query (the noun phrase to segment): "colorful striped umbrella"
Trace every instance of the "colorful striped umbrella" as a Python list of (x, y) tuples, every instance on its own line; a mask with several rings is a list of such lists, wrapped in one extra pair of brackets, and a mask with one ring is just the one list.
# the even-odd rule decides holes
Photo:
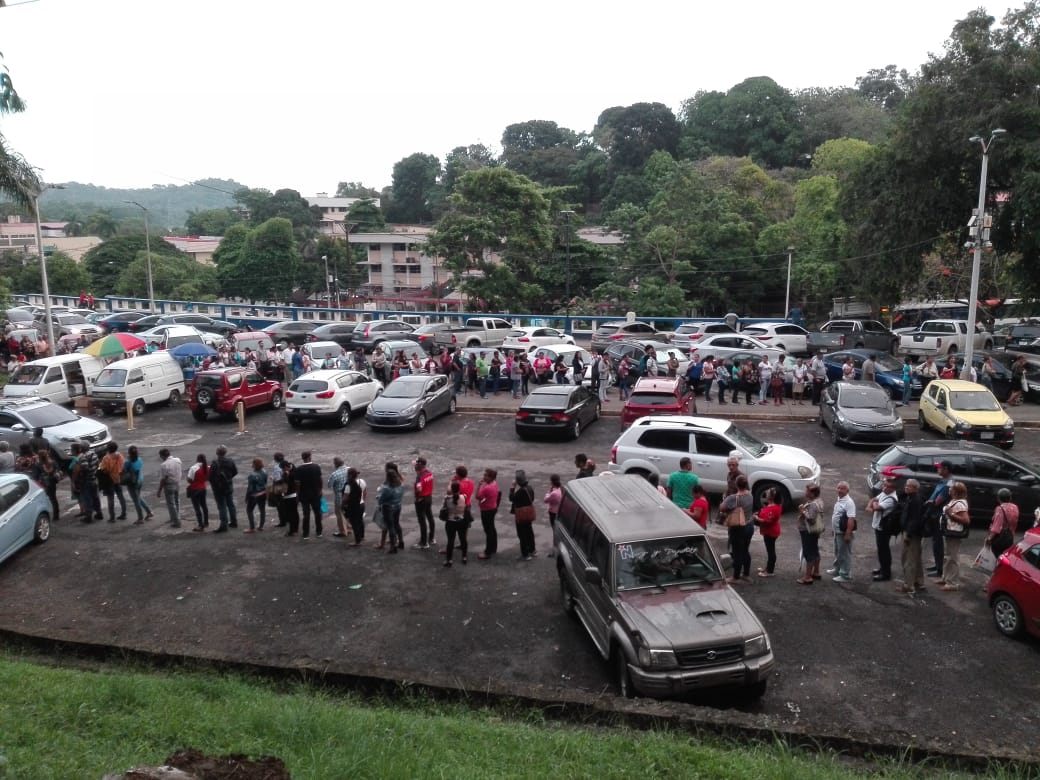
[(136, 351), (147, 346), (146, 342), (136, 336), (121, 332), (112, 334), (96, 340), (83, 349), (83, 353), (97, 357), (110, 357)]

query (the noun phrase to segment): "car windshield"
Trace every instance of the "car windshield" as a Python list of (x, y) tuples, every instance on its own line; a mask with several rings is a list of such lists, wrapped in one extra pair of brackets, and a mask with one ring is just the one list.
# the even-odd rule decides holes
[(125, 383), (127, 372), (125, 369), (104, 369), (99, 375), (94, 383), (95, 387), (122, 387)]
[(29, 428), (39, 427), (44, 428), (60, 425), (78, 420), (79, 418), (76, 414), (57, 404), (48, 405), (22, 411), (21, 416)]
[(294, 382), (290, 388), (293, 392), (309, 393), (313, 393), (325, 391), (328, 387), (328, 383), (325, 381), (302, 379)]
[(392, 381), (386, 388), (382, 394), (382, 398), (421, 398), (426, 384), (419, 382), (412, 382)]
[(632, 393), (629, 400), (629, 404), (635, 406), (673, 406), (677, 404), (677, 398), (673, 393), (665, 392), (641, 392), (637, 391)]
[(884, 355), (877, 355), (875, 359), (876, 370), (880, 371), (897, 372), (901, 372), (903, 366), (902, 362), (890, 356)]
[(731, 424), (725, 433), (733, 440), (756, 457), (764, 455), (769, 449), (769, 445), (759, 440), (750, 434), (735, 425)]
[(873, 388), (850, 387), (842, 390), (840, 394), (840, 406), (849, 409), (871, 409), (888, 408), (889, 396), (883, 391)]
[(992, 394), (986, 391), (953, 391), (951, 395), (951, 407), (959, 411), (999, 411), (1001, 407)]
[(47, 369), (46, 366), (26, 364), (18, 367), (13, 376), (8, 380), (8, 384), (13, 386), (22, 385), (36, 385), (41, 381)]
[(688, 536), (672, 538), (622, 543), (615, 545), (616, 590), (622, 591), (676, 584), (696, 584), (719, 579), (721, 574), (704, 536)]

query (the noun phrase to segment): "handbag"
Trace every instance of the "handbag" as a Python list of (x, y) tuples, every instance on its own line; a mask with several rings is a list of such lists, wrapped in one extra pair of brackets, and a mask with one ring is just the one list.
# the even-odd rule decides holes
[(728, 528), (739, 527), (743, 527), (747, 525), (745, 513), (742, 506), (739, 503), (725, 515), (725, 526)]
[(991, 549), (988, 545), (984, 545), (979, 552), (972, 563), (972, 567), (986, 573), (992, 573), (996, 567), (996, 558)]
[(519, 523), (533, 523), (536, 518), (536, 513), (533, 505), (526, 505), (515, 508), (515, 520)]
[(947, 504), (943, 511), (942, 518), (942, 533), (945, 538), (958, 539), (968, 538), (969, 533), (969, 523), (960, 523), (950, 518), (946, 510), (951, 505)]
[(329, 506), (324, 496), (320, 498), (319, 508), (322, 513), (325, 514), (329, 512)]

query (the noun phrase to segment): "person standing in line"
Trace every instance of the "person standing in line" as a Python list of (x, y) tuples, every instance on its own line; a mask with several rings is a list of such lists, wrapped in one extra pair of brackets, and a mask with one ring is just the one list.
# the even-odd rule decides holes
[(138, 525), (154, 517), (153, 513), (143, 496), (143, 462), (140, 457), (138, 449), (134, 444), (128, 447), (127, 456), (123, 469), (128, 474), (127, 481), (127, 487), (131, 502), (136, 511), (137, 519), (134, 524)]
[(295, 465), (286, 460), (282, 452), (274, 452), (273, 457), (272, 475), (271, 473), (273, 499), (277, 501), (276, 505), (279, 519), (278, 527), (288, 527), (285, 536), (294, 536), (298, 533), (299, 525), (299, 509), (294, 476)]
[(10, 444), (6, 441), (0, 441), (0, 474), (8, 474), (13, 473), (15, 460), (14, 455), (10, 450)]
[(727, 459), (726, 489), (723, 497), (738, 493), (738, 479), (742, 477), (747, 478), (740, 469), (740, 460), (739, 451), (732, 451)]
[(684, 455), (679, 462), (679, 470), (669, 475), (666, 485), (667, 495), (675, 505), (684, 510), (693, 503), (693, 489), (699, 482), (699, 478), (692, 470), (692, 460)]
[(873, 581), (887, 581), (891, 579), (891, 571), (892, 559), (890, 545), (892, 535), (889, 530), (888, 519), (898, 509), (898, 498), (895, 492), (895, 484), (893, 480), (887, 478), (882, 485), (882, 492), (870, 499), (865, 510), (873, 513), (872, 518), (872, 528), (875, 534), (876, 547), (879, 567), (873, 571)]
[[(385, 530), (384, 534), (389, 537), (389, 545), (388, 554), (395, 554), (404, 547), (400, 521), (401, 504), (403, 493), (403, 479), (395, 462), (386, 462), (384, 470), (385, 476), (377, 494), (377, 501)], [(382, 539), (376, 547), (381, 549), (384, 543)]]
[(686, 510), (689, 516), (702, 527), (706, 529), (710, 512), (709, 501), (702, 485), (698, 484), (693, 487), (692, 494), (694, 499)]
[(63, 476), (60, 469), (51, 458), (50, 451), (41, 449), (37, 454), (37, 466), (35, 479), (43, 488), (50, 501), (51, 507), (51, 521), (55, 522), (60, 520), (60, 507), (57, 496), (57, 485)]
[(482, 527), (485, 534), (485, 550), (477, 556), (479, 560), (487, 560), (497, 554), (497, 530), (495, 524), (496, 515), (501, 497), (501, 492), (497, 484), (497, 470), (493, 468), (486, 468), (477, 489), (477, 500), (481, 517)]
[(967, 498), (968, 492), (964, 482), (955, 481), (950, 489), (950, 499), (943, 507), (943, 520), (941, 533), (945, 536), (943, 575), (932, 580), (940, 585), (940, 590), (946, 592), (959, 590), (960, 584), (959, 556), (961, 544), (968, 532), (970, 520)]
[(191, 530), (195, 532), (204, 532), (209, 523), (209, 516), (206, 492), (209, 475), (209, 468), (205, 454), (200, 453), (197, 457), (195, 462), (189, 469), (187, 474), (188, 492), (196, 517), (197, 526)]
[[(117, 520), (126, 520), (126, 501), (122, 490), (121, 479), (124, 461), (123, 455), (118, 452), (118, 444), (114, 441), (109, 441), (106, 454), (101, 460), (99, 468), (107, 476), (107, 483), (104, 488), (104, 493), (106, 497), (108, 510), (108, 522), (113, 523)], [(117, 518), (115, 514), (115, 498), (119, 498), (120, 512)]]
[(350, 467), (347, 471), (347, 480), (343, 499), (347, 518), (352, 530), (354, 539), (351, 546), (358, 547), (363, 543), (365, 532), (364, 514), (367, 495), (367, 486), (356, 468)]
[(336, 455), (333, 459), (334, 468), (327, 481), (326, 486), (330, 489), (332, 500), (331, 502), (336, 520), (337, 530), (332, 533), (334, 537), (344, 537), (350, 532), (346, 525), (346, 516), (344, 498), (343, 494), (346, 488), (348, 470), (343, 459)]
[(782, 500), (776, 488), (770, 488), (767, 493), (766, 503), (756, 515), (752, 515), (753, 523), (757, 525), (765, 546), (767, 555), (767, 562), (764, 568), (760, 567), (757, 572), (759, 577), (771, 577), (775, 575), (776, 557), (776, 541), (781, 533)]
[(624, 401), (630, 397), (631, 362), (628, 355), (623, 355), (619, 361), (617, 367), (617, 381), (619, 393), (619, 400)]
[[(609, 370), (603, 356), (602, 351), (596, 351), (593, 355), (591, 366), (591, 380), (592, 386), (601, 404), (608, 402), (607, 393), (609, 381)], [(575, 374), (575, 384), (581, 384), (584, 376)]]
[(225, 533), (230, 528), (237, 528), (237, 511), (234, 500), (233, 478), (238, 474), (237, 467), (233, 460), (227, 456), (227, 449), (223, 444), (216, 448), (216, 457), (209, 467), (209, 481), (218, 513), (220, 525), (213, 533)]
[(475, 484), (468, 476), (468, 468), (464, 465), (460, 464), (455, 468), (455, 473), (451, 482), (458, 482), (460, 486), (460, 491), (465, 498), (467, 506), (471, 506), (473, 496), (476, 490)]
[(80, 492), (84, 502), (85, 516), (81, 519), (85, 522), (91, 522), (91, 517), (96, 521), (101, 521), (103, 517), (98, 489), (97, 472), (99, 465), (99, 459), (93, 448), (86, 441), (80, 440), (80, 457), (77, 464), (78, 469), (77, 474)]
[(414, 498), (414, 503), (420, 534), (419, 542), (413, 545), (413, 549), (428, 550), (435, 542), (435, 527), (432, 506), (434, 487), (434, 476), (428, 467), (426, 458), (419, 456), (414, 462), (415, 480), (413, 484)]
[(810, 363), (809, 372), (812, 382), (812, 397), (811, 401), (812, 405), (819, 405), (821, 400), (821, 395), (827, 379), (827, 372), (825, 363), (823, 357), (825, 353), (821, 348), (812, 359)]
[(806, 487), (805, 502), (800, 505), (797, 526), (801, 541), (802, 555), (805, 565), (803, 578), (796, 580), (798, 584), (811, 585), (821, 576), (819, 572), (820, 562), (819, 539), (823, 529), (822, 517), (824, 510), (823, 502), (820, 496), (820, 486), (815, 484), (811, 484)]
[(876, 381), (876, 355), (871, 353), (863, 363), (861, 369), (861, 380), (872, 382)]
[(512, 395), (515, 400), (521, 398), (521, 394), (524, 375), (524, 365), (519, 357), (514, 357), (509, 364), (509, 373)]
[[(700, 375), (700, 380), (703, 390), (704, 400), (709, 403), (711, 402), (711, 389), (716, 375), (713, 355), (709, 355), (701, 362)], [(690, 392), (696, 395), (696, 386), (690, 386)], [(721, 395), (721, 388), (719, 392), (720, 401), (724, 401)]]
[[(267, 482), (268, 476), (264, 468), (263, 460), (256, 456), (251, 463), (252, 469), (247, 478), (246, 497), (246, 508), (249, 526), (243, 533), (252, 534), (258, 530), (262, 533), (266, 520), (267, 494)], [(258, 528), (254, 523), (254, 511), (258, 511), (259, 517), (259, 523)]]
[(785, 355), (779, 355), (774, 363), (770, 383), (770, 391), (774, 400), (774, 405), (783, 405), (785, 398)]
[(903, 384), (902, 393), (902, 404), (906, 405), (910, 403), (912, 396), (914, 370), (911, 356), (905, 356), (901, 376)]
[(995, 559), (999, 560), (1000, 556), (1014, 544), (1014, 536), (1018, 525), (1020, 514), (1019, 507), (1012, 500), (1011, 490), (1002, 487), (997, 493), (998, 504), (994, 511), (985, 543), (990, 549)]
[(801, 357), (796, 359), (796, 363), (792, 370), (792, 401), (800, 405), (804, 405), (804, 399), (803, 399), (808, 373), (808, 369)]
[(953, 481), (953, 463), (948, 460), (943, 460), (938, 464), (937, 469), (939, 480), (933, 489), (926, 506), (926, 522), (932, 535), (932, 542), (933, 564), (927, 568), (926, 572), (929, 576), (941, 579), (943, 575), (944, 553), (944, 539), (937, 520), (942, 514), (942, 509), (949, 499)]
[(163, 447), (159, 452), (160, 462), (159, 473), (160, 477), (156, 497), (164, 497), (169, 517), (169, 526), (177, 528), (181, 527), (179, 501), (181, 484), (183, 477), (183, 468), (180, 459), (171, 455), (169, 449)]
[(445, 498), (441, 511), (441, 518), (444, 525), (446, 536), (445, 560), (442, 566), (450, 568), (453, 564), (453, 553), (457, 539), (459, 543), (462, 564), (466, 564), (468, 551), (467, 534), (471, 511), (460, 491), (460, 486), (457, 481), (451, 483), (449, 493)]
[(312, 461), (312, 453), (304, 450), (301, 454), (302, 464), (294, 470), (295, 485), (299, 503), (302, 508), (302, 530), (301, 539), (308, 539), (310, 535), (311, 515), (314, 514), (314, 527), (316, 537), (322, 537), (322, 512), (321, 508), (322, 490), (322, 474), (320, 466)]
[(551, 530), (553, 531), (553, 544), (548, 557), (555, 557), (555, 524), (562, 498), (562, 483), (559, 474), (550, 474), (550, 486), (548, 491), (543, 498), (543, 503), (545, 504)]
[(836, 487), (837, 497), (832, 512), (832, 527), (834, 534), (834, 546), (835, 558), (833, 567), (828, 570), (827, 574), (833, 574), (833, 582), (846, 583), (852, 582), (852, 548), (856, 523), (856, 512), (855, 503), (849, 495), (849, 484), (845, 481), (840, 481)]
[(533, 488), (528, 484), (526, 473), (522, 468), (515, 472), (514, 482), (509, 491), (509, 498), (512, 506), (517, 534), (520, 545), (520, 551), (519, 560), (530, 561), (536, 556), (535, 541), (533, 526), (536, 516)]
[(747, 478), (742, 475), (736, 478), (736, 492), (725, 497), (720, 506), (720, 515), (727, 528), (729, 543), (733, 560), (733, 572), (728, 581), (733, 584), (750, 582), (750, 570), (751, 564), (750, 545), (754, 532), (754, 525), (752, 521), (754, 499), (750, 492)]
[(585, 453), (578, 453), (574, 459), (574, 464), (578, 471), (575, 479), (593, 477), (595, 470), (595, 463), (590, 460)]
[(486, 352), (481, 351), (475, 363), (477, 384), (477, 388), (482, 399), (487, 399), (487, 389), (490, 367), (486, 356)]
[(768, 354), (764, 354), (758, 365), (759, 389), (758, 396), (760, 405), (764, 405), (768, 403), (768, 398), (770, 391), (771, 381), (773, 373), (773, 365), (770, 363)]
[(901, 566), (903, 573), (903, 584), (897, 587), (898, 593), (913, 594), (924, 589), (924, 577), (922, 561), (922, 540), (925, 524), (925, 506), (920, 493), (920, 483), (912, 478), (906, 481), (904, 490), (906, 498), (901, 511), (901, 526), (903, 534), (903, 547), (901, 557)]

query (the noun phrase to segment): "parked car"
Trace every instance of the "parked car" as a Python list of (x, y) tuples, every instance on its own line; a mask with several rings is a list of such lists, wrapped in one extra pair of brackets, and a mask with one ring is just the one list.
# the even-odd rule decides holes
[(563, 609), (578, 617), (602, 658), (611, 663), (618, 692), (623, 696), (675, 696), (713, 686), (743, 686), (755, 697), (763, 696), (775, 662), (766, 630), (738, 593), (726, 581), (723, 562), (715, 555), (704, 530), (642, 478), (619, 476), (614, 478), (573, 480), (566, 484), (554, 529), (555, 558)]
[[(855, 370), (854, 375), (857, 380), (862, 378), (862, 365), (872, 355), (875, 362), (875, 381), (888, 392), (892, 399), (902, 401), (904, 386), (902, 376), (902, 361), (887, 354), (865, 349), (855, 349), (828, 353), (823, 358), (828, 381), (835, 382), (843, 379), (843, 364), (851, 356)], [(923, 386), (919, 376), (912, 375), (911, 398), (919, 398), (922, 392)]]
[(352, 342), (354, 330), (358, 323), (352, 322), (337, 322), (322, 324), (306, 335), (307, 341), (332, 341), (345, 348), (350, 349), (354, 348)]
[(0, 474), (0, 562), (5, 560), (30, 543), (43, 543), (50, 537), (51, 507), (50, 501), (45, 491), (25, 474)]
[(600, 403), (596, 394), (584, 386), (571, 384), (555, 384), (535, 387), (523, 400), (515, 416), (515, 431), (520, 438), (542, 435), (558, 435), (578, 440), (583, 429), (600, 418)]
[(136, 320), (130, 322), (128, 329), (130, 333), (138, 334), (143, 331), (149, 330), (157, 325), (164, 315), (160, 314), (143, 314), (145, 315)]
[[(901, 354), (920, 356), (952, 354), (965, 351), (968, 339), (967, 322), (961, 320), (939, 319), (924, 321), (917, 330), (901, 335), (898, 349)], [(972, 338), (973, 350), (992, 350), (994, 337), (979, 324), (975, 324), (975, 333)]]
[(854, 349), (866, 349), (884, 353), (895, 353), (899, 345), (899, 337), (880, 322), (866, 319), (841, 319), (828, 321), (816, 331), (810, 332), (807, 338), (807, 349), (812, 353)]
[(720, 333), (705, 336), (696, 345), (697, 354), (702, 358), (710, 355), (725, 358), (737, 353), (748, 352), (754, 353), (760, 360), (762, 355), (768, 354), (772, 363), (780, 356), (786, 354), (783, 350), (776, 349), (752, 337), (741, 334), (732, 334)]
[(617, 473), (645, 476), (655, 472), (664, 477), (678, 470), (680, 458), (689, 457), (693, 460), (693, 469), (707, 492), (720, 495), (726, 490), (727, 470), (726, 463), (730, 453), (735, 451), (741, 454), (741, 467), (748, 479), (757, 506), (764, 504), (767, 491), (776, 488), (784, 505), (790, 506), (792, 498), (801, 497), (807, 485), (819, 480), (821, 468), (813, 456), (801, 448), (763, 442), (726, 419), (691, 416), (645, 417), (636, 420), (613, 444), (609, 469)]
[(1028, 354), (1040, 354), (1040, 323), (1034, 321), (1016, 325), (1011, 328), (1008, 334), (1005, 346), (1006, 351), (1015, 353), (1024, 352)]
[(19, 364), (9, 378), (0, 395), (5, 398), (35, 397), (61, 404), (70, 403), (73, 398), (85, 395), (88, 387), (96, 378), (105, 365), (101, 359), (82, 353), (73, 353), (43, 358)]
[[(994, 372), (992, 379), (992, 391), (998, 400), (1006, 400), (1010, 394), (1012, 387), (1012, 372), (1006, 364), (997, 359), (997, 355), (1003, 356), (1003, 353), (987, 351), (974, 351), (972, 364), (976, 371), (976, 376), (981, 376), (983, 362), (988, 355), (991, 359)], [(965, 357), (965, 353), (955, 353), (954, 357), (956, 362), (958, 377), (963, 369)], [(1030, 372), (1027, 370), (1027, 381)]]
[(108, 334), (118, 332), (127, 332), (131, 331), (131, 325), (146, 316), (148, 312), (136, 311), (129, 311), (125, 312), (118, 312), (102, 316), (94, 322), (101, 330), (103, 334)]
[(1015, 440), (1014, 422), (994, 396), (992, 392), (978, 384), (962, 380), (940, 379), (929, 383), (920, 399), (918, 418), (921, 431), (925, 431), (930, 427), (949, 438), (972, 439), (994, 443), (1003, 448), (1012, 448)]
[(389, 429), (412, 428), (423, 431), (429, 421), (443, 414), (454, 414), (456, 407), (456, 400), (451, 383), (446, 375), (410, 375), (399, 377), (387, 385), (382, 394), (369, 405), (366, 411), (366, 422), (372, 429)]
[(295, 380), (285, 392), (285, 406), (288, 423), (294, 427), (299, 427), (304, 420), (335, 420), (340, 427), (347, 426), (353, 413), (367, 408), (382, 391), (382, 385), (361, 372), (329, 369), (314, 370)]
[(189, 325), (201, 331), (215, 333), (227, 338), (240, 331), (238, 326), (228, 321), (215, 319), (206, 315), (194, 313), (163, 314), (156, 323), (157, 326), (168, 325)]
[(196, 421), (204, 421), (209, 412), (225, 415), (233, 415), (239, 402), (243, 403), (247, 411), (267, 406), (276, 410), (281, 408), (283, 397), (282, 388), (279, 382), (264, 379), (258, 371), (246, 368), (225, 368), (205, 370), (196, 372), (189, 387), (188, 405)]
[(1015, 504), (1027, 510), (1040, 505), (1040, 468), (1026, 463), (1009, 453), (992, 446), (973, 442), (957, 441), (926, 441), (895, 444), (874, 458), (870, 466), (867, 481), (871, 494), (879, 492), (885, 479), (895, 480), (898, 491), (902, 491), (907, 478), (916, 478), (921, 484), (921, 491), (926, 497), (938, 482), (936, 464), (948, 460), (953, 466), (953, 477), (967, 485), (969, 510), (973, 520), (989, 523), (997, 503), (997, 493), (1002, 488), (1010, 489)]
[(857, 381), (837, 381), (824, 388), (820, 410), (820, 425), (830, 430), (832, 444), (837, 445), (843, 443), (888, 443), (903, 439), (904, 425), (888, 392), (875, 382)]
[(1040, 637), (1040, 530), (1033, 529), (1026, 532), (1022, 541), (1008, 549), (1001, 557), (987, 585), (987, 596), (997, 629), (1006, 636), (1015, 638), (1027, 633)]
[(590, 348), (594, 350), (604, 350), (614, 341), (621, 339), (642, 338), (651, 338), (657, 335), (657, 330), (650, 324), (639, 321), (618, 320), (600, 324), (592, 335)]
[[(68, 313), (52, 313), (52, 319), (55, 338), (71, 335), (76, 336), (84, 336), (91, 341), (100, 336), (101, 331), (98, 326), (90, 323), (80, 315)], [(43, 331), (47, 332), (47, 322), (46, 315), (41, 315), (37, 320), (37, 327)]]
[(646, 377), (638, 379), (622, 409), (621, 418), (622, 429), (626, 428), (639, 418), (654, 415), (687, 415), (696, 411), (693, 407), (694, 395), (686, 392), (686, 382), (680, 377)]
[(671, 343), (685, 347), (689, 350), (697, 348), (701, 339), (708, 335), (720, 333), (736, 333), (734, 329), (724, 322), (699, 322), (695, 323), (685, 323), (676, 328), (669, 340)]
[(263, 328), (264, 332), (268, 334), (276, 344), (282, 342), (294, 344), (298, 347), (305, 343), (309, 334), (315, 330), (321, 323), (313, 321), (286, 320), (273, 323)]
[(450, 329), (448, 323), (442, 322), (437, 322), (418, 326), (405, 337), (416, 342), (428, 353), (433, 353), (440, 350), (442, 345), (438, 344), (437, 338), (437, 334), (446, 332)]
[(415, 326), (399, 320), (387, 319), (361, 322), (356, 325), (352, 335), (352, 345), (355, 349), (361, 347), (367, 352), (371, 352), (374, 347), (380, 345), (389, 340), (405, 340), (411, 332), (415, 330)]
[(445, 330), (440, 330), (435, 333), (435, 342), (442, 347), (452, 348), (456, 346), (493, 348), (500, 346), (513, 328), (513, 324), (504, 319), (493, 317), (469, 317), (464, 325), (460, 326), (451, 325)]
[(25, 327), (33, 326), (35, 318), (33, 312), (27, 309), (16, 307), (6, 309), (5, 315), (5, 319), (14, 324), (22, 325)]
[(547, 327), (518, 327), (510, 330), (501, 345), (501, 349), (506, 352), (513, 350), (527, 352), (539, 346), (547, 346), (555, 344), (575, 344), (573, 337), (555, 328)]
[(773, 323), (754, 323), (743, 328), (741, 332), (752, 337), (772, 347), (793, 355), (808, 355), (808, 338), (809, 332), (804, 328), (796, 324), (785, 322), (775, 322)]
[[(102, 408), (105, 414), (112, 414), (125, 409), (128, 403), (132, 404), (133, 413), (138, 416), (144, 413), (148, 404), (166, 403), (173, 406), (179, 402), (184, 388), (184, 376), (179, 362), (165, 350), (146, 355), (127, 358), (110, 363), (100, 372), (87, 392), (89, 398)], [(176, 328), (189, 326), (168, 326)]]
[(153, 343), (161, 350), (167, 350), (186, 343), (195, 343), (206, 344), (205, 335), (193, 326), (181, 325), (160, 325), (148, 330), (134, 334), (148, 345)]
[[(544, 355), (555, 365), (557, 358), (562, 356), (564, 361), (568, 368), (566, 376), (567, 382), (574, 383), (572, 364), (575, 353), (580, 354), (582, 362), (586, 368), (590, 366), (592, 359), (592, 354), (580, 346), (571, 344), (558, 344), (538, 348), (529, 353), (529, 359), (532, 363), (537, 357)], [(532, 377), (531, 384), (535, 384), (538, 378)]]
[(72, 457), (71, 444), (81, 440), (97, 452), (101, 453), (111, 439), (108, 426), (90, 417), (82, 417), (77, 413), (52, 402), (33, 398), (20, 399), (5, 399), (0, 402), (0, 440), (7, 441), (16, 454), (21, 444), (30, 442), (35, 428), (40, 427), (59, 463), (64, 467)]

